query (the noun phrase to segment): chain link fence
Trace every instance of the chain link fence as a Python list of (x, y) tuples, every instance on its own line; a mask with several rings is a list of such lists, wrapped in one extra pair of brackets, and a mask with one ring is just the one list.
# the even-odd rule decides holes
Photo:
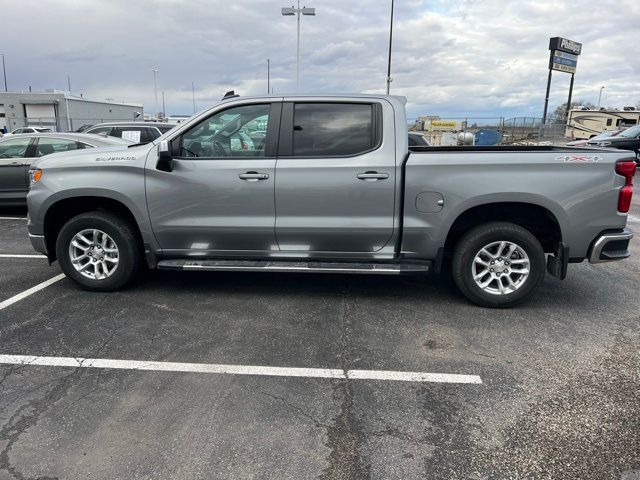
[(562, 145), (571, 139), (565, 137), (566, 126), (564, 122), (543, 124), (541, 117), (516, 117), (512, 118), (498, 117), (462, 117), (442, 119), (438, 117), (419, 117), (409, 122), (409, 130), (422, 133), (431, 145), (438, 146), (456, 145), (459, 132), (469, 132), (473, 134), (476, 144), (489, 145)]

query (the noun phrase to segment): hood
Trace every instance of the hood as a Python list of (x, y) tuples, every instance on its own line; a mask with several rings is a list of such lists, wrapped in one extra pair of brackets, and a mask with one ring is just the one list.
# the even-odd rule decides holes
[(591, 140), (587, 142), (588, 146), (613, 146), (618, 143), (628, 142), (633, 140), (633, 139), (622, 137), (608, 137), (610, 138), (605, 138), (598, 140)]
[(65, 162), (75, 165), (79, 163), (89, 163), (93, 164), (101, 159), (106, 162), (110, 159), (129, 158), (133, 159), (148, 151), (151, 144), (147, 144), (138, 147), (128, 148), (125, 146), (115, 146), (103, 147), (80, 149), (67, 152), (61, 152), (48, 155), (39, 158), (31, 163), (31, 168), (42, 168), (62, 166)]

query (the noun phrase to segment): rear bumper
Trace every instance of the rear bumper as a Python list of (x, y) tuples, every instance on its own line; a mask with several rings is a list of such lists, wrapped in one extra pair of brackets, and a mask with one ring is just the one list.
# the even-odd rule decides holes
[(589, 263), (600, 263), (625, 259), (631, 255), (628, 249), (628, 245), (634, 234), (629, 229), (624, 229), (619, 231), (615, 231), (605, 232), (599, 235), (593, 242), (590, 250)]
[(46, 243), (44, 235), (35, 235), (30, 233), (29, 238), (33, 248), (37, 251), (45, 255), (49, 255), (48, 254)]

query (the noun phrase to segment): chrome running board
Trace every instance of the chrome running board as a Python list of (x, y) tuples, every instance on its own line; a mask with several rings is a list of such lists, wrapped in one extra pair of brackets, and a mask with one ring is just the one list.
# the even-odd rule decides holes
[(170, 270), (195, 271), (242, 271), (324, 273), (375, 274), (397, 275), (411, 273), (417, 274), (430, 272), (432, 264), (428, 261), (420, 262), (416, 261), (410, 262), (377, 263), (369, 262), (337, 262), (315, 261), (285, 261), (263, 260), (229, 260), (207, 259), (198, 260), (186, 259), (172, 259), (158, 261), (157, 269)]

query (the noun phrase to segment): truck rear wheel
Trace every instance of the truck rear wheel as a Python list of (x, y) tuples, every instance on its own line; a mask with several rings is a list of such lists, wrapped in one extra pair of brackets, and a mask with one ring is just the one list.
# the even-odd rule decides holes
[(56, 254), (63, 272), (84, 289), (96, 291), (115, 291), (127, 285), (139, 273), (142, 260), (142, 254), (136, 234), (131, 225), (116, 215), (99, 211), (80, 214), (68, 221), (59, 232), (56, 243)]
[(545, 254), (540, 242), (527, 230), (515, 224), (504, 222), (491, 222), (476, 227), (463, 236), (456, 246), (452, 264), (452, 272), (455, 283), (464, 295), (472, 302), (483, 307), (498, 308), (508, 308), (526, 300), (536, 290), (543, 280), (545, 272)]

